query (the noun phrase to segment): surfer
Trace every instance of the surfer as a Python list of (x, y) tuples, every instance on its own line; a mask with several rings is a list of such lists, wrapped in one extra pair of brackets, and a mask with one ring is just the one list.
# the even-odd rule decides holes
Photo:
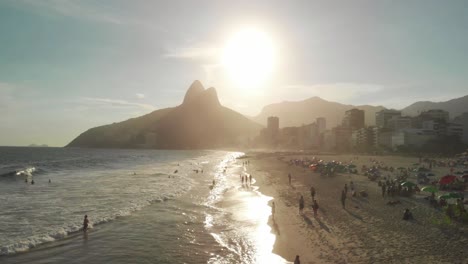
[(49, 183), (51, 183), (51, 179), (49, 179)]
[(33, 179), (31, 182), (32, 185), (35, 183)]
[(83, 223), (83, 231), (85, 232), (87, 231), (89, 222), (88, 217), (89, 216), (85, 215)]

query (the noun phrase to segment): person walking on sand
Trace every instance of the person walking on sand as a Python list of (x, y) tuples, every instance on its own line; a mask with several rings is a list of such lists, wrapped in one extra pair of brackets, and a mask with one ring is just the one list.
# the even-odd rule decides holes
[(315, 188), (312, 186), (311, 186), (310, 191), (312, 199), (312, 202), (315, 198), (316, 191)]
[(343, 209), (345, 208), (346, 194), (345, 190), (343, 188), (341, 195), (341, 201)]
[(300, 264), (300, 260), (299, 255), (296, 255), (296, 257), (294, 261), (294, 264)]
[(317, 217), (317, 212), (319, 208), (319, 206), (316, 200), (314, 200), (313, 203), (312, 208), (314, 213), (314, 217)]
[(304, 199), (302, 195), (301, 196), (299, 202), (299, 213), (301, 214), (303, 213), (304, 205)]
[(289, 185), (291, 185), (291, 174), (289, 173), (288, 175)]
[(249, 178), (249, 182), (251, 186), (252, 183), (252, 176), (250, 173)]
[(83, 223), (83, 231), (86, 232), (88, 228), (89, 222), (88, 217), (89, 216), (85, 215)]
[(382, 196), (384, 199), (386, 191), (386, 187), (385, 183), (382, 183), (381, 190), (382, 188)]

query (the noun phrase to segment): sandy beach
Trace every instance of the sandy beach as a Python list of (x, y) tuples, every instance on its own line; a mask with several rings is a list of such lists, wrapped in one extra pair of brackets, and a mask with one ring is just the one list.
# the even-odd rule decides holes
[[(296, 255), (300, 255), (301, 263), (468, 263), (468, 226), (458, 223), (447, 223), (444, 212), (430, 206), (425, 198), (429, 194), (422, 192), (411, 197), (383, 198), (378, 184), (359, 174), (341, 174), (331, 177), (324, 177), (319, 174), (287, 163), (290, 159), (307, 157), (302, 155), (274, 153), (247, 153), (250, 162), (248, 169), (260, 186), (260, 192), (273, 197), (276, 204), (275, 217), (268, 220), (276, 237), (274, 252), (292, 262)], [(407, 167), (417, 162), (417, 158), (388, 156), (361, 156), (353, 162), (359, 168), (363, 165), (370, 165), (370, 159), (373, 158), (389, 166), (398, 167)], [(350, 181), (354, 182), (357, 191), (365, 190), (370, 197), (347, 197), (346, 208), (342, 208), (340, 200), (341, 190), (346, 182), (349, 186)], [(316, 190), (316, 199), (320, 207), (316, 218), (313, 214), (309, 186), (314, 186)], [(348, 161), (356, 156), (336, 155), (321, 155), (320, 158), (326, 161)], [(415, 221), (403, 221), (402, 216), (405, 208), (409, 208), (413, 214)], [(447, 174), (449, 167), (439, 167), (432, 170), (438, 177)], [(304, 195), (305, 203), (304, 213), (300, 215), (298, 203), (300, 195)], [(388, 200), (398, 200), (402, 203), (393, 206), (387, 205)], [(292, 184), (288, 185), (288, 173), (292, 174)]]

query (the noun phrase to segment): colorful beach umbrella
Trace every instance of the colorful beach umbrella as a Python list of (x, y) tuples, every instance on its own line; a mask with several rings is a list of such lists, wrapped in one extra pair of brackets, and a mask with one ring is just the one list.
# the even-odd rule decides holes
[(427, 186), (425, 187), (424, 187), (420, 190), (422, 191), (431, 193), (435, 193), (438, 192), (437, 188), (433, 186)]
[(412, 187), (417, 185), (415, 183), (408, 181), (404, 181), (406, 182), (401, 183), (401, 186), (408, 187)]
[(456, 178), (456, 176), (454, 175), (448, 175), (441, 177), (441, 179), (439, 180), (439, 184), (445, 185), (446, 184), (452, 183)]

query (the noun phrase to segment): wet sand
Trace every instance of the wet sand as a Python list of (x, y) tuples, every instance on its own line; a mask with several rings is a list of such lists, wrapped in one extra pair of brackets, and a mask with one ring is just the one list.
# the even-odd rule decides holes
[[(370, 181), (364, 175), (342, 174), (332, 177), (323, 177), (319, 174), (294, 166), (289, 166), (285, 161), (303, 156), (272, 154), (248, 153), (250, 163), (247, 169), (257, 180), (263, 194), (274, 197), (276, 212), (274, 219), (270, 218), (269, 222), (276, 236), (273, 252), (292, 262), (296, 255), (300, 255), (301, 263), (468, 263), (468, 226), (456, 223), (447, 224), (443, 212), (429, 206), (428, 201), (423, 198), (429, 195), (423, 192), (412, 197), (382, 198), (381, 191), (376, 182)], [(342, 208), (340, 200), (341, 191), (345, 183), (349, 185), (350, 181), (354, 181), (357, 191), (366, 190), (369, 194), (369, 198), (347, 196), (346, 209)], [(379, 156), (374, 158), (396, 168), (400, 166), (407, 167), (418, 161), (416, 158)], [(316, 198), (320, 207), (317, 218), (313, 216), (312, 203), (309, 189), (312, 184), (317, 191)], [(326, 161), (336, 160), (341, 161), (349, 161), (353, 156), (338, 155), (334, 156), (319, 156)], [(411, 208), (415, 221), (403, 221), (402, 215), (405, 208)], [(360, 168), (362, 164), (369, 165), (371, 156), (362, 156), (354, 162)], [(306, 201), (303, 215), (299, 214), (298, 202), (301, 193)], [(447, 174), (449, 168), (434, 168), (437, 177)], [(389, 200), (398, 200), (402, 203), (394, 206), (386, 205)], [(288, 173), (292, 173), (292, 185), (288, 184)], [(277, 160), (279, 156), (284, 156), (284, 161)]]

